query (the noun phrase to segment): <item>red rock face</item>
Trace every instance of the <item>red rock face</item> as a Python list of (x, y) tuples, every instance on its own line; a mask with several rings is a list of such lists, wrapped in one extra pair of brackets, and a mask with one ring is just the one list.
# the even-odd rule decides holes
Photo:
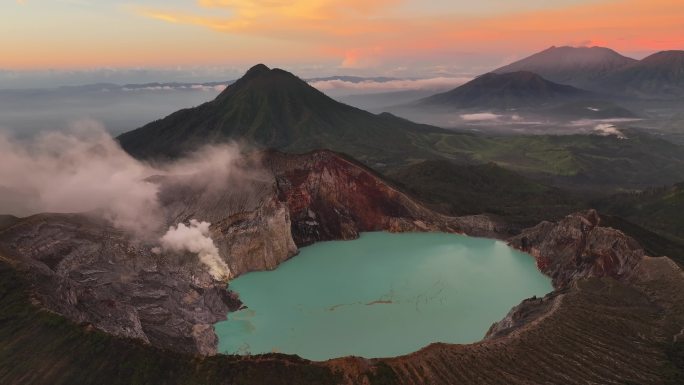
[(435, 213), (391, 186), (371, 170), (341, 155), (328, 151), (318, 151), (301, 155), (287, 155), (273, 152), (266, 154), (265, 161), (276, 177), (279, 200), (286, 202), (289, 209), (293, 238), (298, 246), (304, 246), (321, 240), (348, 239), (356, 238), (361, 231), (438, 231), (498, 235), (496, 226), (489, 218), (482, 216), (455, 218), (443, 216)]
[(555, 288), (563, 288), (579, 277), (606, 277), (621, 278), (629, 275), (644, 256), (644, 251), (634, 239), (617, 230), (600, 226), (600, 219), (596, 211), (590, 210), (583, 213), (572, 214), (557, 223), (543, 222), (532, 228), (524, 230), (521, 234), (509, 240), (510, 245), (535, 256), (539, 270), (552, 277)]

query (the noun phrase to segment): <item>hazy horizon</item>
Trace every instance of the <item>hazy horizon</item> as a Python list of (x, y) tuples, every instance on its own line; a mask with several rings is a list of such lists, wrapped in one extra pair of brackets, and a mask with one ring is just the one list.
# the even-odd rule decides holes
[(676, 0), (559, 0), (552, 3), (540, 0), (490, 0), (477, 2), (437, 0), (426, 2), (414, 0), (383, 0), (374, 2), (326, 0), (263, 1), (259, 0), (143, 1), (117, 1), (65, 0), (39, 2), (32, 0), (15, 0), (0, 5), (0, 11), (7, 18), (0, 27), (0, 40), (4, 53), (0, 68), (0, 89), (53, 87), (109, 82), (119, 84), (157, 82), (203, 82), (233, 80), (257, 62), (284, 69), (304, 78), (344, 75), (410, 78), (456, 77), (483, 73), (552, 46), (603, 46), (637, 59), (661, 50), (684, 48), (684, 7)]
[[(487, 72), (551, 47), (547, 46), (518, 54), (502, 56), (479, 54), (474, 54), (470, 57), (454, 55), (454, 64), (418, 65), (396, 69), (386, 69), (374, 67), (366, 68), (348, 68), (319, 65), (276, 65), (258, 60), (251, 64), (239, 66), (180, 66), (173, 68), (151, 67), (125, 67), (119, 68), (107, 67), (88, 69), (32, 69), (28, 70), (0, 68), (0, 90), (43, 89), (78, 86), (106, 83), (118, 85), (156, 83), (177, 83), (196, 84), (232, 81), (240, 77), (252, 66), (261, 63), (273, 68), (281, 68), (305, 79), (341, 76), (353, 76), (369, 78), (378, 77), (386, 77), (416, 80), (442, 78), (456, 78), (473, 77)], [(636, 59), (641, 59), (661, 50), (628, 53), (618, 52), (622, 55)], [(585, 45), (572, 47), (590, 47)], [(564, 45), (553, 45), (559, 47)]]

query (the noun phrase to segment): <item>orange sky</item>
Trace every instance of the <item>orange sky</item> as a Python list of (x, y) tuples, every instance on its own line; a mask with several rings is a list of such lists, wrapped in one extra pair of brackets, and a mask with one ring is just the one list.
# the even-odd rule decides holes
[(0, 27), (0, 41), (3, 51), (0, 69), (76, 69), (106, 67), (147, 67), (233, 64), (239, 66), (257, 62), (293, 64), (320, 64), (343, 69), (392, 68), (404, 62), (433, 62), (453, 58), (454, 62), (467, 55), (485, 55), (489, 57), (514, 58), (555, 45), (605, 45), (626, 54), (684, 48), (684, 1), (680, 0), (481, 0), (475, 3), (471, 0), (201, 0), (162, 0), (125, 2), (106, 0), (57, 0), (51, 1), (26, 0), (1, 4), (0, 11), (5, 17)]

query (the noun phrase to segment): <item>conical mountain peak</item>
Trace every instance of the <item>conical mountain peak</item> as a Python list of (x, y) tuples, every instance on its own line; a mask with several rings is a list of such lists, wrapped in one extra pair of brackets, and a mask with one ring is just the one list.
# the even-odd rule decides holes
[(244, 77), (248, 77), (249, 78), (258, 76), (262, 75), (271, 71), (269, 67), (264, 64), (259, 64), (255, 65), (248, 70), (245, 74)]
[(489, 73), (478, 77), (469, 82), (450, 91), (434, 95), (419, 101), (418, 105), (452, 108), (506, 108), (536, 106), (549, 103), (553, 103), (591, 96), (589, 92), (570, 86), (558, 84), (547, 80), (535, 73), (527, 71), (519, 71), (507, 73)]
[(283, 94), (289, 94), (287, 98), (300, 96), (300, 93), (318, 97), (324, 96), (314, 88), (310, 86), (306, 82), (290, 72), (276, 68), (270, 68), (263, 64), (257, 64), (249, 69), (243, 76), (230, 86), (225, 89), (214, 101), (219, 104), (232, 103), (236, 95), (251, 95), (252, 104), (265, 102), (267, 98), (272, 102), (283, 102), (283, 100), (273, 100), (273, 98), (283, 97)]
[(163, 119), (155, 121), (118, 137), (123, 148), (134, 156), (141, 158), (174, 158), (207, 144), (237, 140), (258, 147), (274, 148), (288, 151), (299, 152), (325, 148), (356, 155), (365, 153), (367, 148), (386, 149), (389, 141), (398, 154), (414, 150), (412, 135), (416, 132), (426, 130), (424, 126), (394, 117), (380, 116), (337, 102), (292, 73), (279, 69), (270, 69), (262, 63), (251, 68), (244, 76), (228, 87), (214, 100), (193, 108), (181, 110)]

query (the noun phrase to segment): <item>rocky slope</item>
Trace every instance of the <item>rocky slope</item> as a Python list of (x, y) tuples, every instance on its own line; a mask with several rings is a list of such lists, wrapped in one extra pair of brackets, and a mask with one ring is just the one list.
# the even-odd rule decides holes
[[(302, 155), (289, 155), (269, 151), (256, 159), (262, 171), (240, 180), (211, 181), (193, 176), (169, 176), (152, 178), (160, 187), (159, 198), (168, 225), (195, 219), (211, 222), (211, 236), (234, 277), (250, 271), (272, 269), (297, 253), (297, 248), (320, 240), (356, 238), (361, 231), (440, 231), (495, 236), (506, 229), (486, 216), (448, 217), (436, 214), (388, 184), (372, 171), (341, 155), (325, 150)], [(212, 326), (240, 303), (225, 292), (225, 282), (216, 282), (194, 255), (153, 254), (154, 241), (136, 239), (92, 215), (80, 214), (44, 214), (9, 222), (0, 232), (0, 254), (19, 264), (33, 276), (35, 298), (45, 307), (79, 323), (89, 323), (111, 334), (139, 339), (157, 346), (188, 352), (215, 353), (217, 340)]]
[(434, 344), (411, 355), (367, 362), (356, 359), (339, 360), (334, 363), (347, 373), (348, 383), (360, 384), (381, 375), (387, 383), (398, 384), (548, 384), (566, 383), (587, 384), (620, 384), (629, 383), (648, 384), (681, 383), (681, 374), (671, 360), (671, 347), (681, 331), (683, 320), (682, 271), (663, 258), (646, 258), (638, 264), (636, 282), (624, 282), (609, 278), (586, 278), (576, 281), (568, 291), (558, 295), (538, 317), (531, 319), (522, 327), (471, 345)]
[(89, 324), (114, 335), (135, 338), (158, 346), (173, 347), (181, 351), (214, 353), (217, 340), (211, 325), (222, 319), (230, 308), (238, 305), (227, 293), (224, 285), (216, 282), (193, 261), (195, 257), (166, 255), (162, 257), (152, 253), (149, 246), (143, 245), (100, 219), (82, 215), (41, 214), (24, 219), (0, 233), (0, 254), (19, 264), (19, 268), (30, 275), (35, 299), (45, 307), (79, 323)]
[[(316, 363), (276, 354), (244, 358), (218, 356), (207, 358), (172, 355), (164, 351), (150, 350), (154, 357), (136, 374), (157, 373), (156, 381), (171, 383), (201, 379), (206, 384), (262, 383), (297, 384), (301, 383), (350, 384), (431, 384), (628, 383), (651, 384), (678, 383), (683, 373), (678, 360), (684, 326), (684, 279), (681, 269), (669, 259), (645, 257), (638, 244), (617, 230), (603, 227), (595, 211), (572, 214), (556, 223), (544, 222), (508, 240), (514, 246), (534, 253), (542, 270), (553, 276), (557, 290), (545, 297), (525, 300), (494, 326), (483, 341), (469, 345), (433, 344), (415, 353), (399, 357), (369, 360), (351, 357)], [(104, 222), (81, 215), (42, 215), (11, 222), (0, 234), (1, 254), (19, 268), (29, 264), (34, 296), (41, 304), (74, 320), (90, 322), (111, 333), (150, 341), (153, 345), (182, 350), (181, 342), (192, 346), (186, 351), (211, 351), (210, 333), (178, 334), (204, 328), (201, 323), (238, 304), (221, 293), (197, 264), (164, 258), (158, 260)], [(303, 243), (331, 237), (347, 238), (379, 222), (377, 229), (409, 230), (432, 229), (486, 233), (498, 228), (481, 217), (454, 219), (434, 214), (351, 161), (328, 151), (295, 156), (274, 153), (265, 155), (263, 161), (274, 177), (276, 204), (286, 209), (292, 240)], [(68, 369), (37, 375), (24, 369), (0, 370), (0, 378), (40, 383), (40, 379), (88, 378), (99, 383), (112, 383), (97, 370), (87, 372), (68, 370), (78, 364), (72, 356), (57, 358), (44, 349), (38, 349), (39, 357)], [(148, 357), (141, 346), (115, 340), (94, 352), (98, 357), (111, 346), (123, 356), (109, 356), (106, 362)], [(239, 228), (249, 235), (250, 221), (231, 220), (226, 229)], [(130, 331), (108, 329), (104, 318), (114, 317)], [(12, 351), (25, 357), (26, 345), (12, 339)], [(320, 209), (328, 205), (342, 211), (340, 220)], [(255, 260), (255, 264), (244, 268), (268, 268), (268, 261)], [(165, 370), (172, 362), (183, 381)], [(263, 197), (255, 193), (248, 200), (270, 199), (264, 187)], [(213, 236), (221, 240), (224, 229), (215, 225)], [(169, 322), (162, 319), (162, 308), (171, 313)], [(199, 197), (196, 210), (200, 211), (204, 205)], [(158, 338), (163, 333), (175, 343)], [(378, 208), (376, 199), (388, 199)], [(252, 211), (253, 219), (265, 214)], [(247, 203), (240, 210), (257, 207)], [(186, 330), (173, 329), (180, 322)]]
[(579, 278), (590, 277), (611, 277), (619, 279), (629, 276), (644, 255), (644, 250), (637, 242), (620, 231), (610, 228), (600, 226), (600, 217), (596, 211), (592, 210), (585, 213), (568, 216), (557, 223), (543, 222), (533, 228), (527, 229), (509, 241), (512, 246), (529, 253), (536, 258), (538, 268), (553, 279), (553, 283), (556, 288), (567, 287)]
[(506, 226), (485, 215), (450, 217), (438, 214), (386, 182), (381, 176), (350, 158), (328, 151), (318, 151), (301, 155), (287, 155), (275, 152), (270, 153), (264, 158), (276, 177), (279, 199), (287, 203), (291, 217), (293, 234), (296, 243), (300, 246), (323, 240), (356, 238), (359, 232), (384, 230), (400, 232), (413, 231), (432, 231), (455, 232), (473, 235), (498, 237), (506, 232)]

